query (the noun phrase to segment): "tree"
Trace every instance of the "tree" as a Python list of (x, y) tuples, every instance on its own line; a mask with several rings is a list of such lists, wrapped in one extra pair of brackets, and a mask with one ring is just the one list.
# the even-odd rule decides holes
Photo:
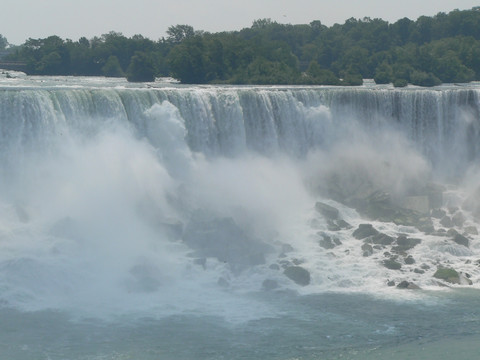
[(110, 55), (105, 64), (102, 68), (103, 75), (107, 77), (123, 77), (124, 73), (120, 65), (119, 61), (117, 57), (113, 55)]
[(195, 32), (193, 27), (189, 25), (176, 25), (174, 26), (170, 26), (166, 32), (167, 32), (168, 36), (167, 40), (175, 44), (181, 43), (183, 41), (195, 35)]
[(0, 34), (0, 50), (5, 50), (8, 46), (9, 44), (7, 40), (4, 36)]
[(142, 52), (136, 52), (132, 58), (127, 70), (127, 80), (130, 82), (153, 82), (155, 79), (155, 71), (152, 59), (146, 53)]

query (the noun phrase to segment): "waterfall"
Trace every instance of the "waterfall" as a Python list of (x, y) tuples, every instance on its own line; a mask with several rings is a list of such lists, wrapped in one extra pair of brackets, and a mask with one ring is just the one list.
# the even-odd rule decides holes
[[(430, 180), (445, 179), (475, 183), (479, 176), (475, 169), (480, 155), (480, 90), (475, 87), (448, 87), (435, 89), (372, 87), (350, 88), (324, 87), (243, 87), (215, 86), (195, 87), (173, 86), (138, 87), (86, 85), (70, 87), (66, 78), (58, 85), (2, 86), (0, 94), (0, 302), (25, 310), (56, 309), (83, 311), (92, 316), (141, 310), (171, 313), (189, 311), (215, 314), (218, 306), (226, 311), (243, 306), (230, 292), (260, 290), (267, 280), (267, 287), (289, 288), (296, 285), (280, 270), (287, 264), (299, 264), (310, 273), (310, 285), (298, 291), (315, 292), (330, 289), (360, 288), (367, 291), (384, 287), (386, 274), (379, 258), (364, 257), (349, 227), (337, 230), (314, 209), (318, 199), (335, 207), (346, 221), (355, 227), (365, 221), (348, 203), (326, 195), (332, 184), (357, 194), (363, 191), (380, 189), (398, 197), (415, 194)], [(440, 244), (420, 232), (426, 242), (421, 257), (431, 267), (439, 259), (468, 266), (456, 257), (474, 256), (478, 248), (458, 248), (459, 244)], [(388, 223), (379, 226), (391, 236), (418, 231), (411, 227)], [(456, 191), (445, 192), (449, 206), (461, 204)], [(336, 249), (327, 251), (318, 245), (321, 238)], [(480, 278), (478, 270), (467, 268), (473, 279)], [(467, 224), (473, 226), (475, 219), (468, 214)], [(421, 284), (430, 285), (431, 273)]]

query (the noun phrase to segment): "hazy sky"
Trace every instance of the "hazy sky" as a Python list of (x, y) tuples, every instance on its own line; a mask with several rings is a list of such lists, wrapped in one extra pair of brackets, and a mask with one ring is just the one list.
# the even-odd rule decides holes
[(1, 0), (0, 33), (12, 44), (21, 44), (28, 38), (42, 38), (53, 35), (76, 40), (83, 35), (89, 38), (113, 31), (121, 32), (127, 36), (141, 34), (153, 40), (161, 38), (169, 26), (179, 24), (188, 24), (199, 30), (214, 32), (226, 30), (236, 30), (251, 26), (254, 19), (269, 18), (280, 23), (305, 24), (317, 19), (329, 26), (335, 23), (342, 23), (350, 17), (361, 18), (365, 17), (380, 18), (392, 22), (404, 17), (414, 20), (423, 15), (431, 16), (439, 12), (448, 12), (454, 9), (468, 9), (480, 5), (480, 1), (464, 0), (286, 0), (127, 0)]

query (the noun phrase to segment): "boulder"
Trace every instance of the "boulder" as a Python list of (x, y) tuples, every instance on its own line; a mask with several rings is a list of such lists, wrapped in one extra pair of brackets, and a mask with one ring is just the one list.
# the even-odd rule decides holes
[(460, 284), (460, 277), (459, 273), (455, 270), (451, 268), (438, 268), (436, 272), (434, 273), (433, 277), (454, 284)]
[(320, 202), (316, 202), (315, 207), (316, 211), (323, 215), (326, 219), (334, 220), (338, 219), (339, 215), (339, 213), (338, 209), (327, 204)]
[(399, 235), (396, 241), (397, 245), (392, 248), (393, 251), (400, 252), (405, 252), (411, 249), (417, 245), (421, 243), (421, 239), (413, 238), (408, 238), (404, 235)]
[(420, 289), (420, 287), (412, 282), (405, 281), (401, 281), (397, 286), (398, 289), (408, 289), (413, 290)]
[(408, 196), (404, 198), (403, 203), (403, 208), (408, 209), (416, 211), (422, 214), (428, 214), (428, 213), (430, 209), (429, 197), (427, 196), (421, 195), (423, 196)]
[(353, 228), (353, 226), (349, 224), (349, 223), (342, 219), (341, 219), (337, 221), (337, 225), (342, 229), (348, 229), (346, 230)]
[(385, 267), (391, 270), (397, 270), (401, 269), (401, 264), (393, 259), (387, 259), (382, 262), (382, 263)]
[(361, 248), (363, 252), (363, 256), (366, 257), (367, 257), (373, 254), (373, 247), (370, 245), (365, 243), (363, 244), (362, 244)]
[(410, 265), (415, 263), (415, 262), (414, 258), (410, 255), (406, 257), (404, 261), (406, 263), (404, 264)]
[(462, 227), (466, 220), (465, 216), (464, 215), (461, 211), (457, 211), (452, 217), (452, 221), (456, 227)]
[(365, 238), (371, 236), (379, 234), (379, 232), (374, 228), (373, 228), (372, 224), (360, 224), (356, 230), (352, 234), (355, 238), (360, 240)]
[(446, 211), (445, 211), (441, 209), (432, 209), (431, 213), (431, 217), (439, 219), (442, 219), (445, 215), (446, 217)]
[(283, 271), (286, 276), (297, 284), (303, 286), (309, 285), (310, 281), (310, 274), (307, 270), (302, 267), (298, 266), (289, 266)]
[(262, 282), (262, 289), (269, 291), (278, 288), (279, 285), (278, 285), (277, 281), (271, 279), (267, 279)]
[(452, 240), (456, 243), (460, 245), (462, 245), (468, 248), (469, 246), (469, 239), (462, 235), (458, 233), (456, 233)]
[(260, 240), (251, 236), (238, 226), (232, 218), (211, 218), (207, 216), (198, 215), (191, 220), (185, 228), (183, 235), (183, 241), (191, 248), (195, 250), (195, 256), (204, 258), (213, 257), (228, 264), (234, 273), (238, 273), (248, 267), (265, 263), (265, 254), (274, 250), (273, 248)]
[(372, 243), (378, 245), (382, 245), (387, 246), (385, 245), (390, 245), (394, 242), (394, 238), (387, 235), (383, 233), (379, 233), (370, 237), (367, 241), (370, 243)]
[(319, 234), (321, 238), (319, 242), (319, 245), (324, 248), (327, 249), (332, 249), (337, 246), (342, 244), (341, 241), (334, 237), (333, 238), (330, 236), (324, 233), (321, 233)]
[(465, 233), (472, 235), (478, 235), (478, 231), (476, 226), (466, 226), (464, 229)]
[(445, 215), (440, 221), (440, 224), (445, 227), (447, 228), (451, 228), (455, 225), (454, 224), (452, 220), (449, 216)]

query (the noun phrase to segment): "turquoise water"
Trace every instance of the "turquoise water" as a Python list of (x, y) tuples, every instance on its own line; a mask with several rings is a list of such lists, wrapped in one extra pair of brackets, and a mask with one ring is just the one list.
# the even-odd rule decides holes
[(290, 292), (273, 292), (252, 294), (256, 301), (267, 303), (279, 315), (242, 322), (232, 323), (218, 317), (187, 314), (154, 319), (150, 317), (141, 318), (129, 317), (114, 320), (102, 321), (90, 319), (74, 320), (64, 314), (46, 311), (25, 313), (4, 309), (0, 314), (0, 344), (3, 358), (12, 359), (174, 359), (383, 359), (474, 359), (480, 351), (480, 293), (476, 290), (460, 290), (425, 295), (424, 299), (408, 302), (384, 300), (361, 294), (328, 294), (300, 296)]

